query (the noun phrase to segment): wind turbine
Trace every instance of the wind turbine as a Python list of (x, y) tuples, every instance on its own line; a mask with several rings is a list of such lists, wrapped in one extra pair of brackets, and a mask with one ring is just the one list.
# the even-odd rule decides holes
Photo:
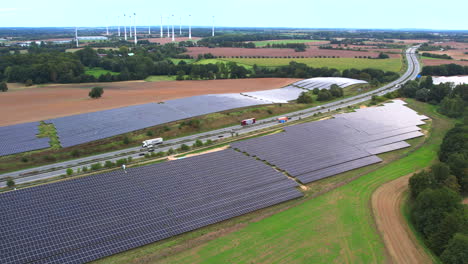
[(137, 39), (136, 24), (136, 13), (134, 13), (134, 40), (136, 46), (137, 43)]
[(215, 30), (214, 26), (215, 20), (215, 16), (213, 16), (212, 19), (212, 35), (214, 38)]
[(118, 31), (118, 36), (120, 37), (121, 36), (120, 27), (120, 23), (119, 16), (117, 17)]
[(170, 38), (170, 24), (171, 20), (170, 22), (170, 17), (167, 17), (168, 21), (167, 26), (167, 38)]
[(130, 21), (130, 25), (129, 30), (130, 30), (129, 35), (130, 38), (132, 38), (132, 16), (129, 16)]
[(124, 24), (123, 22), (124, 26), (124, 38), (126, 42), (127, 40), (127, 29), (126, 20), (126, 16), (124, 13)]
[(79, 47), (78, 37), (77, 30), (77, 25), (75, 28), (75, 35), (76, 47)]
[(181, 37), (182, 33), (182, 29), (181, 31), (182, 27), (182, 18), (180, 15), (180, 19), (179, 23), (180, 21), (179, 26), (179, 34)]
[[(174, 19), (172, 19), (172, 42), (176, 41), (175, 40), (174, 31)], [(174, 15), (171, 16), (174, 18)]]
[(163, 17), (161, 14), (161, 18), (160, 31), (160, 36), (162, 39), (164, 34), (163, 29)]
[(189, 15), (189, 39), (192, 39), (191, 30), (191, 15)]
[(109, 25), (108, 21), (108, 17), (106, 17), (106, 33), (107, 37), (109, 34), (109, 30), (108, 23)]

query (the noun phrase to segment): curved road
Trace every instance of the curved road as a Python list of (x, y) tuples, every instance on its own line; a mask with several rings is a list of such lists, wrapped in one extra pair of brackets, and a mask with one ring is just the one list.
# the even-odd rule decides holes
[[(96, 155), (34, 168), (12, 172), (0, 175), (0, 188), (6, 185), (5, 180), (8, 176), (14, 178), (17, 184), (39, 180), (66, 174), (66, 169), (71, 168), (75, 171), (79, 168), (98, 162), (104, 163), (107, 160), (115, 161), (115, 160), (128, 157), (139, 158), (139, 151), (140, 147), (136, 147), (127, 149)], [(420, 71), (420, 65), (417, 59), (415, 52), (419, 46), (415, 46), (406, 50), (406, 56), (408, 63), (408, 69), (400, 78), (382, 87), (375, 90), (352, 97), (300, 111), (289, 113), (288, 116), (296, 118), (310, 117), (319, 112), (325, 112), (334, 110), (357, 104), (371, 99), (372, 95), (383, 95), (398, 89), (407, 81), (415, 79)], [(241, 134), (249, 133), (254, 131), (276, 126), (278, 125), (276, 117), (261, 120), (261, 121), (254, 125), (246, 127), (238, 125), (193, 135), (165, 141), (164, 145), (156, 149), (156, 151), (167, 151), (170, 147), (174, 148), (178, 147), (182, 144), (192, 145), (197, 139), (204, 141), (209, 139), (213, 140), (222, 137), (227, 137), (231, 136), (231, 131)]]

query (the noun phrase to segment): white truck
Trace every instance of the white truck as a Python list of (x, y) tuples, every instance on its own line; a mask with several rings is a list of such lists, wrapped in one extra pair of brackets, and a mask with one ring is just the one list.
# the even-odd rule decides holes
[(142, 144), (142, 148), (146, 148), (150, 149), (156, 147), (154, 146), (159, 145), (163, 143), (163, 138), (154, 138), (156, 139), (151, 139), (143, 141)]

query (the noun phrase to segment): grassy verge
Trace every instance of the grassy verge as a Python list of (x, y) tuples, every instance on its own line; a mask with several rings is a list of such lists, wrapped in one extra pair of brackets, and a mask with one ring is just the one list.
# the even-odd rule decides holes
[(145, 80), (145, 81), (150, 82), (170, 81), (174, 81), (176, 80), (176, 76), (174, 75), (167, 76), (165, 75), (155, 75), (151, 76), (148, 76)]
[(39, 133), (37, 136), (38, 138), (49, 137), (50, 139), (49, 143), (50, 143), (52, 149), (59, 149), (61, 148), (60, 144), (55, 127), (53, 124), (47, 124), (43, 122), (41, 122), (38, 129), (39, 129)]
[[(385, 261), (384, 245), (374, 224), (369, 201), (373, 191), (382, 184), (427, 166), (436, 159), (438, 148), (446, 131), (452, 126), (452, 122), (437, 114), (433, 106), (409, 100), (411, 106), (420, 113), (433, 117), (433, 123), (425, 126), (429, 133), (429, 137), (411, 140), (412, 148), (405, 149), (380, 155), (384, 162), (328, 178), (308, 185), (309, 189), (303, 198), (281, 204), (158, 242), (97, 261), (97, 263), (153, 263), (157, 261), (165, 263), (381, 263)], [(345, 181), (352, 182), (339, 187)]]
[(275, 67), (288, 65), (291, 61), (295, 61), (299, 63), (304, 63), (311, 67), (321, 68), (322, 67), (335, 68), (342, 71), (343, 70), (352, 68), (359, 69), (371, 68), (380, 69), (386, 71), (390, 71), (399, 72), (402, 67), (402, 62), (400, 58), (380, 59), (370, 59), (348, 58), (227, 58), (223, 59), (209, 59), (196, 62), (198, 64), (202, 64), (233, 61), (239, 64), (239, 65), (251, 68), (255, 64), (262, 67)]

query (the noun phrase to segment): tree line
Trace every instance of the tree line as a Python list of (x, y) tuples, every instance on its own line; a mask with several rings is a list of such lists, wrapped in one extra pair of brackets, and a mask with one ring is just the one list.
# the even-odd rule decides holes
[(413, 175), (409, 180), (410, 196), (411, 220), (416, 228), (422, 235), (427, 246), (446, 264), (453, 264), (466, 263), (468, 252), (468, 207), (462, 204), (462, 194), (466, 195), (468, 191), (468, 121), (466, 117), (462, 124), (458, 124), (445, 135), (439, 153), (440, 163), (434, 165), (429, 169)]
[(424, 52), (423, 54), (422, 52), (422, 56), (434, 58), (441, 59), (447, 59), (449, 60), (454, 59), (452, 57), (446, 54), (436, 54)]
[(456, 64), (451, 63), (453, 64), (446, 64), (435, 66), (424, 66), (421, 73), (422, 75), (443, 76), (468, 75), (468, 66), (463, 66)]
[(462, 84), (454, 86), (452, 83), (442, 83), (438, 85), (433, 84), (432, 76), (427, 76), (425, 80), (420, 82), (416, 81), (410, 81), (403, 85), (399, 92), (402, 96), (416, 99), (423, 102), (427, 102), (435, 105), (439, 105), (439, 112), (447, 116), (456, 118), (461, 116), (468, 111), (468, 84)]

